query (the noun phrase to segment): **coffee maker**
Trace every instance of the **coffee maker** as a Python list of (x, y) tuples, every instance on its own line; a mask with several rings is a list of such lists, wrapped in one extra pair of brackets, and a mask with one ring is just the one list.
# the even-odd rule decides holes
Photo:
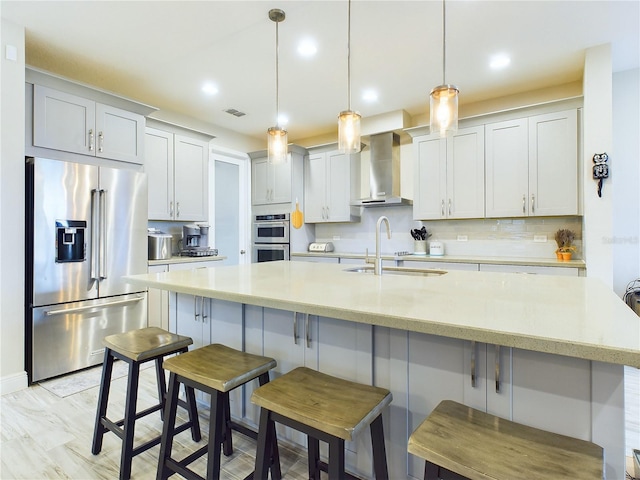
[(213, 249), (209, 247), (209, 224), (187, 224), (183, 226), (183, 233), (181, 254), (187, 256), (213, 256), (217, 255), (217, 249)]

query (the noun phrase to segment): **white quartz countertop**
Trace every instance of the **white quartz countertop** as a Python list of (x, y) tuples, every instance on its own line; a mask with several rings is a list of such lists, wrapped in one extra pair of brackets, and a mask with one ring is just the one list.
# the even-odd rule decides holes
[(386, 274), (381, 276), (345, 271), (346, 265), (302, 262), (267, 262), (235, 266), (224, 266), (194, 270), (127, 276), (127, 280), (133, 284), (242, 303), (286, 310), (405, 330), (476, 341), (636, 367), (640, 368), (640, 318), (600, 280), (592, 278), (481, 272), (450, 271), (444, 275), (424, 277)]

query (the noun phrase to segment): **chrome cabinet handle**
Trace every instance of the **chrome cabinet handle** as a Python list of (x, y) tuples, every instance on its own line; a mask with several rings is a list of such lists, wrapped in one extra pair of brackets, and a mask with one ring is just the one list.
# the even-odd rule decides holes
[(176, 217), (180, 217), (180, 203), (178, 202), (176, 202)]
[(495, 389), (496, 393), (500, 393), (500, 357), (501, 349), (500, 345), (495, 345)]
[(330, 209), (328, 205), (326, 208), (327, 216), (326, 214), (326, 219), (329, 220), (330, 218)]
[(477, 386), (476, 369), (476, 347), (477, 349), (476, 341), (471, 341), (471, 386), (475, 388)]
[(305, 321), (306, 341), (306, 347), (309, 348), (311, 347), (311, 338), (309, 326), (309, 314), (305, 314)]
[(194, 320), (197, 322), (200, 315), (198, 312), (197, 307), (197, 296), (194, 296)]
[(98, 150), (99, 152), (103, 152), (104, 138), (103, 132), (101, 130), (98, 135)]
[(526, 213), (526, 195), (523, 195), (522, 204), (522, 210), (523, 214)]
[(444, 203), (444, 199), (442, 199), (441, 202), (441, 216), (443, 217), (445, 216)]
[(89, 134), (89, 151), (93, 151), (94, 149), (94, 134), (93, 129), (89, 129), (88, 136)]
[(294, 344), (298, 345), (297, 326), (297, 312), (294, 311), (293, 314), (293, 332)]
[(452, 203), (450, 198), (448, 201), (448, 215), (450, 216), (452, 215), (451, 206)]
[(208, 317), (205, 312), (205, 297), (203, 296), (199, 298), (201, 298), (201, 312), (202, 322), (206, 324), (206, 320)]
[(169, 212), (171, 217), (173, 217), (174, 213), (174, 206), (173, 201), (170, 201)]
[(535, 211), (535, 198), (534, 194), (531, 194), (531, 213), (533, 214)]

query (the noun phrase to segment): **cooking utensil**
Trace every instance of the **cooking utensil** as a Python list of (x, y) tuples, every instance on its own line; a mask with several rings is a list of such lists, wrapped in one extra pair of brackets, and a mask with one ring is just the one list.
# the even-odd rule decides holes
[(304, 221), (303, 218), (303, 213), (300, 211), (299, 206), (298, 200), (296, 197), (296, 207), (294, 211), (291, 215), (291, 224), (292, 224), (294, 228), (298, 229), (302, 226)]

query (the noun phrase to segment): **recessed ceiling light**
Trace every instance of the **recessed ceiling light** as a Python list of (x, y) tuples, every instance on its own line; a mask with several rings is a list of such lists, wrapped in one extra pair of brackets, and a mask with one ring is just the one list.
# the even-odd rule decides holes
[(368, 89), (364, 91), (362, 95), (362, 99), (367, 102), (374, 102), (378, 100), (378, 94), (375, 90), (371, 89)]
[(317, 47), (314, 41), (310, 39), (303, 39), (298, 45), (297, 51), (301, 56), (306, 57), (311, 57), (317, 53)]
[(510, 63), (510, 57), (505, 54), (498, 54), (500, 55), (495, 55), (491, 57), (490, 63), (490, 67), (493, 69), (501, 69), (507, 67)]
[(218, 93), (218, 89), (214, 84), (210, 83), (206, 83), (202, 86), (202, 90), (205, 94), (210, 95), (214, 95)]

